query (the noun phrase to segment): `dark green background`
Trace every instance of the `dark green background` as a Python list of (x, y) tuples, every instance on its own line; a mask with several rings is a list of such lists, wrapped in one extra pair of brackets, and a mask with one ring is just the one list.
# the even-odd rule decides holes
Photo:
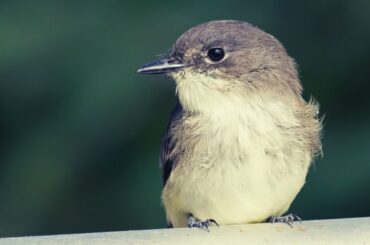
[(370, 216), (370, 0), (340, 1), (336, 0), (318, 1), (274, 0), (266, 1), (196, 0), (180, 1), (53, 1), (0, 1), (0, 236), (47, 234), (159, 228), (165, 225), (164, 213), (160, 203), (161, 184), (158, 157), (161, 136), (175, 98), (174, 83), (159, 76), (142, 76), (135, 73), (138, 66), (167, 51), (180, 34), (196, 24), (215, 19), (236, 19), (248, 21), (277, 37), (299, 64), (306, 98), (311, 94), (321, 103), (321, 112), (325, 115), (324, 158), (316, 162), (309, 175), (307, 183), (290, 210), (305, 219)]

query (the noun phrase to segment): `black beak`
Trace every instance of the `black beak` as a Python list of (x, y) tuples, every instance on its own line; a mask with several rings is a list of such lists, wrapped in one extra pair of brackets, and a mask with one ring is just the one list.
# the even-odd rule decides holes
[(137, 70), (137, 73), (144, 74), (164, 74), (168, 73), (173, 72), (181, 68), (185, 67), (185, 65), (179, 61), (171, 57), (164, 57), (166, 58), (161, 58), (157, 60), (153, 61), (142, 66)]

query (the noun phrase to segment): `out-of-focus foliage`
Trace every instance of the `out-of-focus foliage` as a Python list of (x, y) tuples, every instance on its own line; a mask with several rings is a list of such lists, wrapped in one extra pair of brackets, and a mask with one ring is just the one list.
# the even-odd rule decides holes
[(293, 0), (273, 1), (206, 0), (202, 1), (129, 1), (107, 0), (74, 1), (18, 0), (0, 2), (0, 236), (105, 231), (164, 227), (165, 219), (160, 202), (161, 185), (158, 158), (160, 139), (175, 98), (174, 83), (161, 77), (145, 76), (134, 74), (138, 66), (167, 51), (179, 35), (192, 26), (212, 19), (236, 19), (249, 21), (277, 37), (299, 64), (306, 98), (311, 94), (321, 103), (321, 112), (325, 114), (324, 157), (316, 162), (310, 173), (306, 184), (290, 210), (305, 219), (370, 216), (370, 0), (338, 1), (297, 1)]

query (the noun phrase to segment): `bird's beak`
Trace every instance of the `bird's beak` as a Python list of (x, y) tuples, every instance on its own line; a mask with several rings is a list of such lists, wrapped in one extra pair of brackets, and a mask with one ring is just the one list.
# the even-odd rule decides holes
[(137, 73), (144, 74), (164, 74), (176, 71), (181, 68), (185, 67), (185, 65), (179, 61), (171, 57), (164, 57), (166, 58), (161, 58), (159, 59), (143, 65), (137, 71)]

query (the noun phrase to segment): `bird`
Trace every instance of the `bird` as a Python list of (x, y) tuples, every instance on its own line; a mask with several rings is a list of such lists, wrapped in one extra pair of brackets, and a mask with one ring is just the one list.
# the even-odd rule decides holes
[(293, 214), (286, 214), (291, 204), (305, 183), (307, 174), (316, 157), (321, 154), (322, 120), (319, 115), (319, 105), (315, 99), (305, 100), (302, 95), (303, 90), (295, 61), (276, 38), (248, 22), (233, 20), (214, 20), (193, 27), (180, 36), (173, 45), (171, 51), (155, 60), (140, 67), (137, 72), (141, 74), (161, 74), (175, 81), (177, 98), (161, 143), (160, 159), (163, 187), (161, 198), (166, 214), (169, 227), (196, 227), (206, 229), (211, 225), (221, 225), (269, 222), (282, 222), (290, 224), (301, 219)]

